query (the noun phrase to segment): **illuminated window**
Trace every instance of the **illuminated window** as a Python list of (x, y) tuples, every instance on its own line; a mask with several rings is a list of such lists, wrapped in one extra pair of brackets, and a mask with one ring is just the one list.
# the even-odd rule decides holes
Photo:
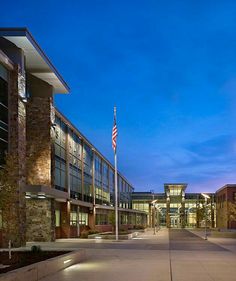
[(55, 210), (55, 225), (56, 227), (60, 227), (60, 210)]
[(77, 212), (73, 211), (70, 213), (70, 225), (73, 226), (77, 226), (77, 219), (78, 215), (77, 217)]

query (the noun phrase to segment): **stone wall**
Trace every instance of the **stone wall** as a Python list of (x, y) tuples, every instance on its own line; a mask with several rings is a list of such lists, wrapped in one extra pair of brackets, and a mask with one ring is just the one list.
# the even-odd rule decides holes
[(55, 219), (54, 204), (54, 200), (52, 199), (30, 199), (26, 201), (26, 229), (27, 227), (26, 236), (26, 240), (29, 241), (54, 241), (55, 239), (55, 233), (54, 229)]
[[(29, 81), (29, 87), (31, 96), (27, 104), (27, 110), (26, 108), (27, 118), (26, 128), (27, 132), (27, 185), (42, 185), (51, 186), (51, 146), (52, 148), (51, 139), (51, 122), (52, 94), (52, 87), (48, 84), (42, 81), (38, 80), (38, 86), (39, 87), (35, 88), (35, 78)], [(41, 94), (46, 91), (45, 97)], [(40, 89), (42, 90), (40, 93)]]
[(15, 169), (11, 169), (8, 175), (11, 181), (11, 185), (13, 186), (14, 194), (9, 194), (9, 201), (8, 210), (3, 210), (2, 217), (3, 215), (2, 247), (8, 245), (8, 241), (11, 240), (14, 247), (25, 245), (25, 198), (23, 190), (25, 186), (25, 166), (26, 144), (26, 116), (25, 105), (19, 97), (19, 90), (18, 79), (19, 67), (15, 66), (13, 70), (9, 74), (9, 142), (8, 153), (11, 160), (10, 165)]

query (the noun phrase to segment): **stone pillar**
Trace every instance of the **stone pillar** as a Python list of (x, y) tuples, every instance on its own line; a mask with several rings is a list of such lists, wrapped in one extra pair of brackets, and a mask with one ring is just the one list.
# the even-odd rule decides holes
[(51, 112), (53, 99), (52, 96), (52, 86), (41, 80), (33, 76), (29, 76), (29, 91), (31, 96), (28, 101), (26, 110), (27, 114), (27, 174), (27, 185), (40, 185), (51, 186), (51, 154), (52, 150), (51, 148), (52, 144), (51, 131)]
[(25, 179), (25, 165), (26, 143), (26, 118), (25, 105), (19, 95), (19, 89), (20, 85), (18, 80), (20, 68), (15, 65), (14, 70), (10, 71), (9, 84), (9, 146), (8, 153), (12, 168), (8, 176), (11, 178), (11, 182), (14, 187), (14, 194), (9, 194), (9, 201), (8, 210), (3, 210), (2, 217), (3, 215), (3, 231), (2, 235), (3, 241), (3, 247), (7, 246), (10, 239), (14, 247), (17, 247), (25, 245), (25, 199), (24, 195)]
[(55, 215), (53, 211), (54, 209), (54, 200), (52, 199), (30, 199), (26, 201), (26, 208), (27, 212), (26, 223), (27, 229), (26, 233), (26, 237), (27, 241), (42, 241), (44, 242), (49, 241), (53, 241), (55, 240), (55, 236), (54, 232), (52, 228), (52, 223), (53, 223), (55, 219)]
[[(28, 75), (28, 90), (30, 96), (27, 103), (26, 110), (27, 117), (26, 124), (27, 137), (26, 166), (26, 180), (28, 186), (42, 186), (53, 187), (54, 171), (54, 161), (52, 161), (53, 146), (52, 129), (53, 97), (53, 89), (51, 85), (31, 75)], [(44, 233), (39, 232), (39, 237), (35, 237), (34, 228), (30, 226), (32, 225), (34, 220), (31, 215), (32, 211), (29, 207), (33, 204), (35, 208), (39, 208), (39, 213), (35, 213), (36, 217), (35, 218), (37, 221), (37, 216), (40, 216), (42, 201), (40, 200), (33, 200), (33, 203), (29, 200), (26, 216), (27, 216), (27, 240), (40, 239), (44, 241), (53, 241), (55, 238), (55, 214), (54, 201), (50, 200), (50, 205), (46, 206), (47, 217), (40, 222), (41, 227), (45, 229)], [(51, 212), (50, 216), (48, 212)]]

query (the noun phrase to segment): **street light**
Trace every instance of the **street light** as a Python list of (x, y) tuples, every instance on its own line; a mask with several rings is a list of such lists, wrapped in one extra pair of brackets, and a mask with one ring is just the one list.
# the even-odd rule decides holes
[(211, 199), (209, 198), (211, 197), (206, 194), (202, 193), (200, 194), (204, 197), (205, 201), (205, 238), (203, 239), (207, 240), (207, 211), (206, 209), (207, 205), (207, 199)]
[(153, 233), (155, 236), (156, 232), (156, 226), (155, 228), (156, 220), (156, 215), (155, 208), (156, 210), (155, 204), (157, 201), (158, 200), (154, 200), (151, 202), (153, 210), (152, 214), (153, 216), (153, 221), (152, 219), (153, 223), (153, 227), (154, 233)]

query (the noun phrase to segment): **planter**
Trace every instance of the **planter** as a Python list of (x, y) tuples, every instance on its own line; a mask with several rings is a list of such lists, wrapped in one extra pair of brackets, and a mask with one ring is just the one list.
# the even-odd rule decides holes
[(76, 251), (68, 253), (64, 255), (59, 256), (49, 259), (36, 263), (4, 273), (0, 275), (0, 281), (37, 281), (49, 275), (68, 267), (85, 259), (85, 250), (78, 250), (80, 251)]

